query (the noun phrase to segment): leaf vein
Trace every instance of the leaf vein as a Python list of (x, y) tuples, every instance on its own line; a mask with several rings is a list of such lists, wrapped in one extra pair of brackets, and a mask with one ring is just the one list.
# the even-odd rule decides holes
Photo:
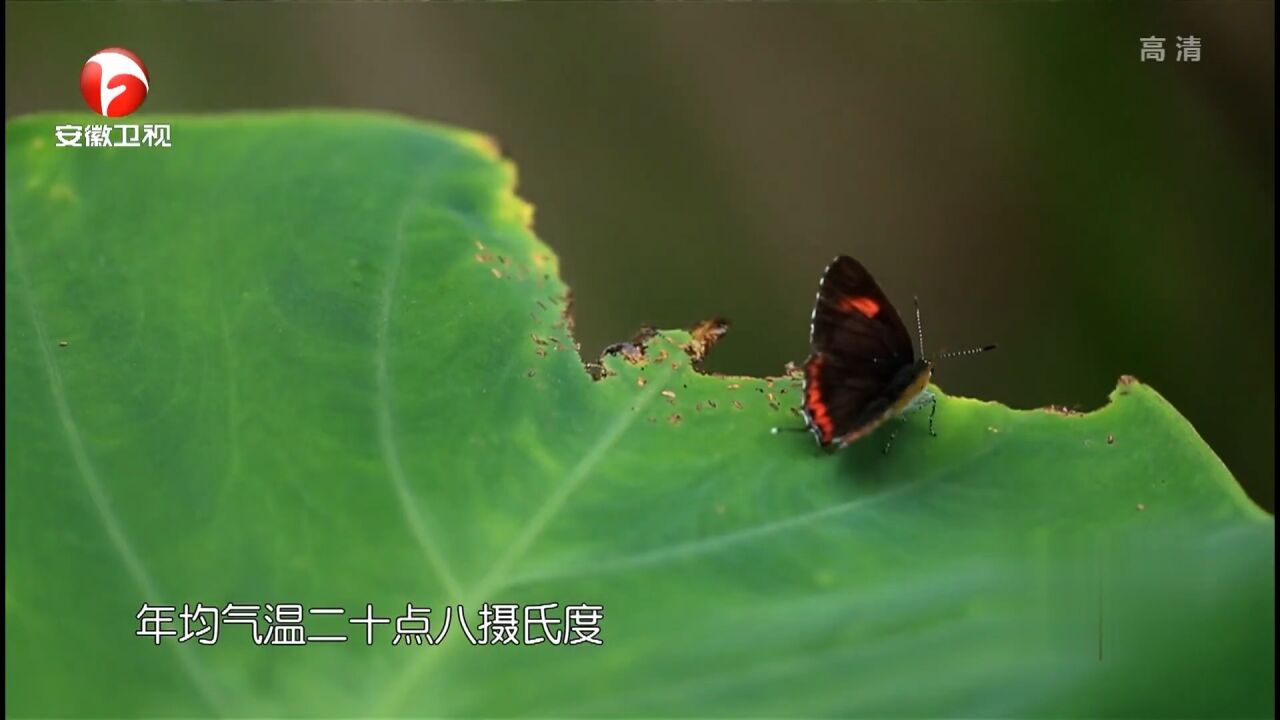
[(390, 326), (395, 303), (395, 293), (402, 262), (406, 223), (412, 204), (406, 203), (389, 246), (383, 287), (376, 320), (375, 373), (375, 414), (380, 451), (387, 475), (406, 523), (427, 560), (440, 579), (446, 592), (453, 597), (461, 596), (460, 586), (446, 559), (428, 529), (424, 510), (418, 506), (402, 463), (395, 435), (394, 419), (391, 407), (392, 385), (389, 368), (390, 338)]
[[(120, 519), (114, 511), (100, 475), (89, 456), (81, 431), (73, 416), (62, 376), (51, 350), (48, 334), (35, 300), (22, 250), (12, 224), (7, 192), (6, 194), (5, 226), (12, 263), (24, 297), (43, 367), (47, 375), (51, 397), (77, 473), (113, 549), (120, 559), (131, 579), (148, 601), (161, 601), (162, 596), (132, 544)], [(208, 705), (221, 715), (227, 714), (221, 693), (217, 691), (186, 645), (179, 645), (177, 654), (183, 670)]]

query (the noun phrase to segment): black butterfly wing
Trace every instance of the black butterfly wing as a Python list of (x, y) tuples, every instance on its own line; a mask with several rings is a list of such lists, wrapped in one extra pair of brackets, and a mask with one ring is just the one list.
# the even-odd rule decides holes
[(840, 256), (831, 263), (823, 274), (812, 317), (811, 330), (811, 344), (813, 351), (837, 355), (843, 359), (887, 362), (899, 366), (909, 364), (914, 360), (910, 336), (896, 310), (867, 270), (857, 261), (847, 256)]
[(892, 406), (904, 370), (914, 364), (911, 340), (899, 315), (865, 267), (849, 256), (837, 257), (824, 273), (813, 311), (811, 334), (812, 353), (805, 366), (805, 416), (812, 430), (823, 445), (860, 429), (879, 418)]

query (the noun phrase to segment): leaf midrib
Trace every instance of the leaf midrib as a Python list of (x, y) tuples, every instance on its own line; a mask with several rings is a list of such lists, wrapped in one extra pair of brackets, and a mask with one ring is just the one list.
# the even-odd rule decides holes
[[(74, 465), (110, 545), (121, 560), (131, 580), (147, 601), (163, 597), (129, 538), (123, 523), (114, 511), (97, 468), (93, 464), (72, 411), (60, 370), (53, 355), (43, 319), (36, 304), (24, 255), (11, 218), (9, 194), (5, 193), (5, 228), (11, 260), (34, 333), (40, 359), (48, 379), (51, 398)], [(220, 715), (228, 714), (222, 694), (208, 678), (208, 674), (188, 647), (180, 644), (176, 650), (180, 665), (206, 703)]]
[[(651, 379), (646, 389), (638, 395), (634, 407), (621, 412), (528, 519), (503, 552), (472, 588), (460, 595), (462, 608), (474, 606), (503, 584), (503, 576), (526, 555), (564, 506), (568, 499), (586, 480), (593, 469), (659, 394), (674, 371), (667, 368), (660, 377)], [(379, 716), (395, 714), (408, 694), (425, 672), (440, 662), (457, 643), (440, 647), (440, 652), (420, 654), (378, 697), (381, 703), (369, 714)]]

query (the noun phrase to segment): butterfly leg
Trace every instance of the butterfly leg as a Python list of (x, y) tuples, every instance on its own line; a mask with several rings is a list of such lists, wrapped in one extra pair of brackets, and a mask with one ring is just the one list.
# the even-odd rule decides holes
[[(931, 411), (929, 417), (929, 431), (931, 436), (936, 437), (937, 434), (934, 428), (934, 420), (936, 413), (937, 405), (937, 401), (936, 397), (933, 393), (926, 390), (921, 393), (899, 416), (899, 421), (906, 421), (907, 418), (926, 404), (931, 404)], [(888, 454), (891, 445), (897, 434), (897, 429), (895, 426), (890, 432), (889, 438), (884, 447), (884, 453)]]
[(937, 406), (937, 398), (933, 393), (926, 391), (928, 400), (931, 404), (931, 411), (929, 417), (929, 431), (931, 436), (936, 437), (937, 434), (934, 428), (934, 418), (936, 414)]
[(896, 436), (897, 432), (897, 428), (893, 427), (890, 431), (888, 440), (886, 442), (883, 449), (883, 453), (886, 455), (888, 454), (891, 446)]
[(810, 428), (806, 426), (790, 427), (780, 427), (776, 426), (771, 428), (770, 432), (774, 435), (778, 435), (782, 433), (792, 433), (794, 432), (807, 433), (811, 432)]

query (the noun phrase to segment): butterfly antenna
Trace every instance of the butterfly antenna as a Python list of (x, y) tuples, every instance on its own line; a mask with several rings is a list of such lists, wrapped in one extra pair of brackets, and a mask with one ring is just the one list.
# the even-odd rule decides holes
[(917, 295), (913, 297), (915, 308), (918, 341), (919, 341), (920, 356), (922, 359), (926, 357), (925, 352), (923, 334), (921, 313)]
[(968, 350), (944, 353), (936, 359), (943, 359), (974, 355), (993, 350), (997, 348), (996, 344), (991, 344), (982, 347), (969, 349)]

